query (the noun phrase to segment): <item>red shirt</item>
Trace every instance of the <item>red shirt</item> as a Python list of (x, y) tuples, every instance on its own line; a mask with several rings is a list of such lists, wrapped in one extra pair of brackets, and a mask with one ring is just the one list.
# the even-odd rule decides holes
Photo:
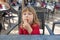
[[(32, 26), (31, 24), (31, 28), (34, 30), (31, 32), (31, 36), (33, 33), (33, 35), (37, 35), (40, 34), (39, 28), (40, 29), (38, 24), (33, 24)], [(28, 35), (29, 34), (27, 30), (22, 28), (21, 29), (21, 25), (19, 29), (19, 34), (23, 35), (22, 34), (24, 35)]]

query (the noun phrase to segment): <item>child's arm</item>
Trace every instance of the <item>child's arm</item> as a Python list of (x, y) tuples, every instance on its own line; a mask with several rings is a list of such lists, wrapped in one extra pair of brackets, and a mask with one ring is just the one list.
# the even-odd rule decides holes
[(32, 31), (32, 29), (30, 25), (27, 20), (24, 20), (23, 26), (24, 30), (25, 28), (30, 35)]
[(34, 24), (32, 27), (31, 29), (31, 27), (28, 23), (25, 27), (25, 28), (28, 32), (30, 34), (36, 34), (34, 35), (39, 34), (40, 34), (39, 28), (40, 29), (38, 24)]
[(27, 30), (30, 35), (32, 31), (32, 29), (29, 23), (24, 23), (24, 24), (23, 28)]
[(19, 33), (20, 35), (23, 34), (23, 30), (20, 25), (19, 29)]
[(39, 25), (35, 24), (32, 26), (33, 32), (32, 30), (31, 34), (36, 34), (34, 35), (39, 34), (40, 34), (39, 28), (40, 30)]

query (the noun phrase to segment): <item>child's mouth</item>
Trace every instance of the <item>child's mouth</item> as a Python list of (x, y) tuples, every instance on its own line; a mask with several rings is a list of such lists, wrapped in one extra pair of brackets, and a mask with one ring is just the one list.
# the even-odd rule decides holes
[(28, 21), (30, 20), (26, 19), (28, 23)]

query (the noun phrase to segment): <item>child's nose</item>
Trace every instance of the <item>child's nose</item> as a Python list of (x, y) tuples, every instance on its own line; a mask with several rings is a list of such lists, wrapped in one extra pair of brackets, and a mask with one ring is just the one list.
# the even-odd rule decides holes
[(28, 15), (26, 15), (27, 20), (28, 19)]

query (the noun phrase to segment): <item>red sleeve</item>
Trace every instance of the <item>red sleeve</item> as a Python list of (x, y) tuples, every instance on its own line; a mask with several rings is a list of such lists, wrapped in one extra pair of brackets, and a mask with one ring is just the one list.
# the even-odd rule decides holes
[(20, 26), (19, 28), (19, 35), (22, 34), (23, 34), (23, 30)]
[(40, 30), (39, 25), (35, 24), (37, 25), (33, 25), (33, 29), (32, 27), (33, 30), (31, 34), (36, 34), (34, 35), (39, 34), (40, 34), (39, 28)]

